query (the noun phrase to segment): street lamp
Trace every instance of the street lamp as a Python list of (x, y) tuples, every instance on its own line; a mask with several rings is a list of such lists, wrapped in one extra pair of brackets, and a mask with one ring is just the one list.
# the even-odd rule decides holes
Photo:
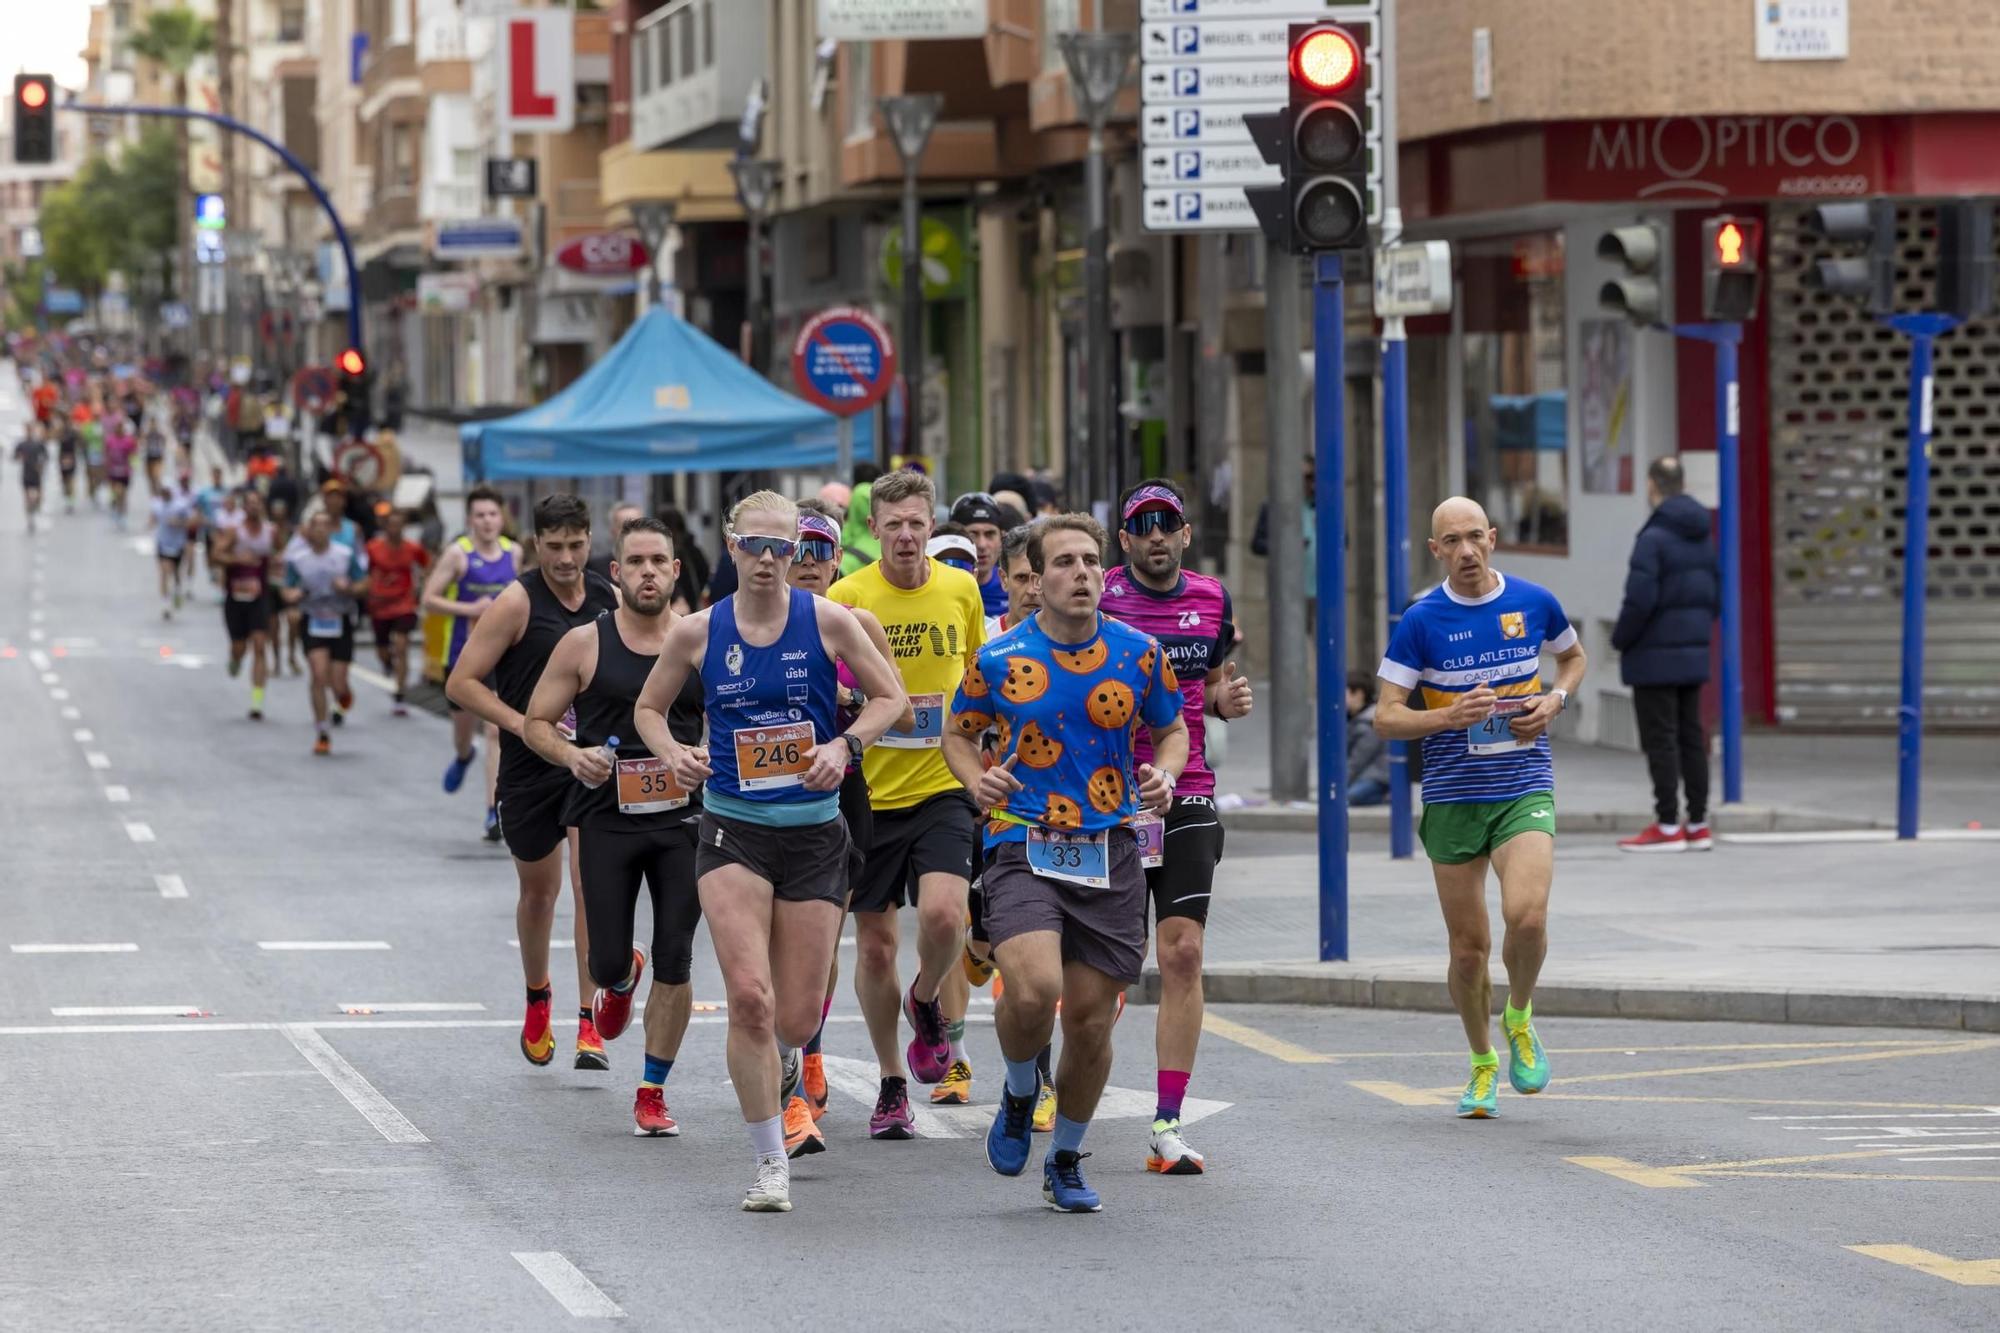
[(1130, 32), (1089, 31), (1059, 34), (1058, 41), (1068, 71), (1073, 95), (1089, 129), (1086, 168), (1087, 224), (1085, 265), (1087, 366), (1089, 371), (1088, 440), (1084, 455), (1086, 504), (1102, 493), (1115, 500), (1122, 470), (1115, 446), (1114, 425), (1115, 360), (1112, 350), (1108, 248), (1108, 191), (1104, 147), (1104, 127), (1129, 70), (1136, 48), (1136, 35)]
[(647, 283), (648, 308), (659, 305), (662, 298), (662, 286), (659, 271), (661, 248), (675, 216), (675, 204), (665, 200), (644, 200), (630, 203), (629, 210), (634, 222), (638, 227), (648, 250)]
[(738, 197), (748, 217), (747, 319), (750, 331), (748, 363), (761, 374), (767, 372), (768, 339), (765, 312), (762, 228), (777, 181), (780, 166), (776, 162), (748, 157), (736, 157), (730, 161), (729, 168), (736, 185)]
[(902, 224), (902, 321), (897, 331), (905, 394), (905, 451), (915, 453), (924, 369), (921, 223), (917, 190), (917, 172), (923, 154), (942, 109), (943, 99), (939, 93), (894, 95), (878, 99), (877, 105), (890, 132), (903, 167)]

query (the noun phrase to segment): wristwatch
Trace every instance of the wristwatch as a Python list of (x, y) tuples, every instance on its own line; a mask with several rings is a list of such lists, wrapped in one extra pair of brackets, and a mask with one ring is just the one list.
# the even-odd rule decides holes
[(842, 733), (842, 738), (846, 743), (852, 760), (857, 763), (863, 758), (864, 745), (857, 736), (851, 733)]
[(1567, 701), (1569, 696), (1568, 691), (1559, 687), (1552, 691), (1553, 695), (1559, 699), (1559, 712), (1566, 711)]

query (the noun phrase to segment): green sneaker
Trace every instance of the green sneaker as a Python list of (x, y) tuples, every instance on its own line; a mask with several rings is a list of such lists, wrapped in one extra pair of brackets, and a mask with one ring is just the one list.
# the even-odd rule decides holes
[(1457, 1114), (1461, 1118), (1497, 1118), (1497, 1061), (1495, 1064), (1475, 1066), (1460, 1101)]
[(1531, 1095), (1544, 1089), (1550, 1079), (1550, 1070), (1545, 1051), (1531, 1022), (1516, 1026), (1503, 1026), (1510, 1051), (1509, 1076), (1511, 1086), (1518, 1094)]

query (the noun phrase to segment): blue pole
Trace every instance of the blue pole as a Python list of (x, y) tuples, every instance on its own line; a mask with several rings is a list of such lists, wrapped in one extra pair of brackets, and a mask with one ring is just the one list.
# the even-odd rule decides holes
[(1344, 367), (1344, 313), (1341, 253), (1313, 254), (1313, 323), (1315, 346), (1314, 422), (1316, 465), (1315, 499), (1318, 602), (1319, 816), (1318, 820), (1320, 961), (1346, 960), (1349, 950), (1345, 679), (1346, 661)]
[(345, 260), (349, 293), (347, 324), (349, 345), (363, 351), (360, 277), (349, 236), (329, 197), (311, 170), (282, 144), (250, 126), (223, 115), (189, 108), (129, 105), (111, 106), (83, 104), (72, 100), (62, 104), (60, 109), (90, 114), (151, 116), (205, 121), (255, 140), (279, 156), (293, 172), (299, 176), (329, 220)]
[(1738, 347), (1742, 325), (1731, 323), (1714, 326), (1716, 421), (1719, 481), (1722, 659), (1723, 802), (1734, 805), (1743, 801), (1742, 724), (1741, 486), (1740, 481)]
[[(1408, 532), (1408, 429), (1407, 342), (1403, 318), (1391, 317), (1384, 320), (1383, 372), (1385, 590), (1388, 636), (1393, 641), (1409, 598), (1410, 539)], [(1413, 854), (1412, 803), (1409, 776), (1409, 744), (1398, 739), (1388, 745), (1389, 767), (1390, 852), (1393, 859), (1409, 859)]]

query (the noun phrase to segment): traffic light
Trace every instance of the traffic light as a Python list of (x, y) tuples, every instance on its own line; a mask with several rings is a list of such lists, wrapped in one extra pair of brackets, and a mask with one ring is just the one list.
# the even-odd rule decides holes
[(14, 161), (19, 164), (51, 164), (55, 158), (54, 105), (54, 83), (51, 76), (44, 74), (16, 74), (14, 84), (13, 128), (14, 132)]
[(1825, 204), (1809, 209), (1805, 219), (1805, 233), (1861, 253), (1832, 258), (1817, 258), (1802, 276), (1804, 286), (1861, 301), (1872, 314), (1892, 314), (1896, 304), (1895, 275), (1897, 241), (1895, 205), (1890, 200), (1878, 199), (1864, 202)]
[(1293, 254), (1356, 248), (1366, 245), (1371, 209), (1370, 151), (1375, 122), (1369, 99), (1371, 73), (1364, 45), (1348, 28), (1328, 23), (1301, 23), (1290, 25), (1288, 106), (1281, 112), (1245, 114), (1244, 120), (1266, 161), (1281, 168), (1281, 184), (1247, 188), (1245, 193), (1268, 239)]
[(1994, 205), (1992, 200), (1950, 200), (1939, 205), (1938, 227), (1937, 310), (1965, 319), (1979, 318), (1992, 308), (1994, 292)]
[(371, 382), (365, 358), (359, 348), (349, 347), (339, 353), (335, 359), (335, 369), (339, 377), (341, 391), (345, 399), (348, 419), (347, 434), (359, 438), (371, 423)]
[(350, 347), (341, 352), (336, 359), (336, 368), (345, 378), (360, 378), (365, 374), (366, 368), (365, 358), (359, 349)]
[(1597, 259), (1622, 266), (1624, 273), (1601, 284), (1598, 303), (1604, 311), (1623, 315), (1642, 327), (1657, 324), (1662, 316), (1661, 294), (1656, 274), (1661, 247), (1660, 231), (1654, 226), (1642, 224), (1612, 229), (1600, 237), (1596, 249)]
[(1706, 321), (1740, 323), (1753, 317), (1757, 305), (1761, 281), (1760, 262), (1762, 222), (1758, 219), (1721, 215), (1704, 220), (1702, 232), (1703, 258), (1703, 317)]

